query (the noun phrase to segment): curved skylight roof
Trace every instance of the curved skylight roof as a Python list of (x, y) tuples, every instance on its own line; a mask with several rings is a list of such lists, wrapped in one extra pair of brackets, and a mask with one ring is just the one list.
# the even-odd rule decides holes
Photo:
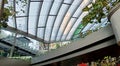
[[(9, 5), (13, 6), (14, 8), (13, 7), (14, 12), (16, 12), (13, 18), (9, 19), (8, 25), (10, 26), (6, 29), (8, 29), (12, 31), (14, 31), (29, 37), (35, 39), (44, 43), (48, 43), (55, 42), (64, 41), (73, 39), (74, 36), (79, 34), (81, 31), (86, 31), (81, 29), (83, 29), (83, 26), (80, 26), (81, 22), (83, 17), (89, 13), (87, 12), (82, 12), (82, 9), (89, 5), (93, 0), (21, 0), (22, 2), (22, 3), (18, 0), (9, 0)], [(94, 29), (92, 26), (90, 29)], [(100, 25), (95, 25), (98, 26)], [(86, 30), (88, 30), (87, 28)], [(78, 28), (79, 27), (81, 28)]]

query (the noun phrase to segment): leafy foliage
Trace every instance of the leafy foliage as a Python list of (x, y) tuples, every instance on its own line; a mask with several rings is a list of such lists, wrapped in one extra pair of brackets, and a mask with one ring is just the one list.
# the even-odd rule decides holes
[[(1, 15), (0, 20), (0, 28), (4, 27), (5, 29), (7, 27), (7, 23), (6, 22), (8, 21), (8, 17), (13, 14), (10, 13), (10, 10), (8, 8), (4, 8), (4, 3), (5, 4), (9, 3), (8, 2), (7, 0), (1, 0), (4, 2), (1, 3), (1, 7), (3, 7), (3, 8), (0, 9), (1, 10), (1, 14), (0, 17)], [(2, 3), (3, 3), (3, 4), (2, 5)]]
[[(16, 11), (16, 12), (13, 12), (14, 10), (13, 10), (15, 8), (12, 5), (8, 5), (7, 8), (4, 8), (4, 6), (5, 4), (8, 4), (8, 0), (3, 0), (1, 1), (1, 4), (3, 8), (0, 9), (0, 11), (2, 11), (0, 16), (0, 28), (6, 28), (8, 25), (7, 25), (8, 19), (9, 19), (9, 16), (12, 16), (13, 15), (14, 16), (15, 13), (19, 13)], [(27, 4), (27, 0), (16, 0), (15, 2), (16, 2), (16, 4), (20, 5), (18, 2), (22, 3), (23, 5), (22, 8), (24, 8), (26, 5)], [(25, 13), (25, 11), (23, 9), (21, 9), (21, 12)], [(13, 12), (13, 13), (12, 12)]]
[(2, 14), (1, 21), (6, 22), (4, 21), (8, 21), (8, 17), (11, 15), (12, 15), (9, 10), (10, 9), (4, 8), (4, 10)]
[[(108, 14), (108, 13), (113, 6), (115, 6), (119, 1), (120, 3), (120, 0), (94, 0), (96, 1), (91, 3), (83, 9), (83, 13), (84, 11), (88, 11), (88, 14), (82, 19), (82, 23), (78, 26), (82, 25), (83, 27), (81, 28), (78, 27), (74, 33), (73, 37), (77, 36), (78, 35), (80, 36), (76, 38), (82, 37), (80, 38), (82, 38), (91, 33), (95, 31), (93, 31), (89, 30), (84, 33), (81, 33), (81, 32), (84, 28), (86, 26), (87, 26), (88, 23), (93, 23), (91, 24), (95, 23), (93, 24), (101, 23), (102, 21), (102, 19), (106, 19), (106, 18)], [(76, 34), (76, 33), (79, 29), (80, 31), (79, 33)]]
[(119, 1), (119, 0), (114, 1), (112, 0), (96, 0), (96, 2), (94, 3), (92, 3), (92, 7), (89, 8), (88, 6), (83, 9), (83, 11), (87, 11), (90, 13), (84, 17), (82, 21), (82, 23), (84, 26), (88, 24), (89, 22), (93, 23), (94, 22), (99, 22), (100, 23), (102, 18), (105, 18), (112, 7), (116, 5)]

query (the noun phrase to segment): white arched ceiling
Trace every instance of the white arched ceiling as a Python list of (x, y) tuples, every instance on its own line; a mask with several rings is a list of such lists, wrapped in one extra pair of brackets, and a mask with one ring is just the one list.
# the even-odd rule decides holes
[(22, 31), (23, 33), (24, 34), (30, 36), (30, 37), (45, 43), (49, 43), (58, 41), (62, 41), (71, 40), (72, 37), (74, 33), (77, 28), (81, 23), (83, 17), (89, 13), (87, 12), (82, 12), (83, 7), (84, 8), (92, 2), (92, 0), (27, 0), (27, 4), (22, 4), (19, 0), (15, 0), (18, 2), (15, 2), (12, 0), (9, 1), (12, 2), (8, 4), (14, 3), (13, 4), (14, 8), (14, 11), (16, 11), (19, 13), (16, 13), (13, 20), (11, 19), (9, 19), (8, 25), (10, 26), (8, 27), (14, 28), (19, 31)]

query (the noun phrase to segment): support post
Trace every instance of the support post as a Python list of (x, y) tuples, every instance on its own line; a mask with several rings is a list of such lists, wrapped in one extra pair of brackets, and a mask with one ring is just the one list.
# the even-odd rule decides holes
[(108, 15), (108, 18), (110, 22), (111, 20), (111, 25), (113, 29), (113, 31), (115, 35), (117, 42), (117, 43), (120, 47), (120, 3), (117, 4), (117, 5), (113, 7)]
[(17, 33), (15, 33), (14, 41), (10, 51), (10, 53), (9, 57), (12, 57), (15, 49), (16, 41)]

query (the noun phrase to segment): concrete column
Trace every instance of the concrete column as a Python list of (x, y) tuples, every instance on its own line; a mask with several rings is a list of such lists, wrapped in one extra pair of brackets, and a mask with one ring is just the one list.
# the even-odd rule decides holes
[(116, 38), (117, 42), (117, 43), (120, 47), (120, 3), (119, 3), (114, 7), (112, 8), (108, 16), (109, 21), (111, 21), (111, 24)]

